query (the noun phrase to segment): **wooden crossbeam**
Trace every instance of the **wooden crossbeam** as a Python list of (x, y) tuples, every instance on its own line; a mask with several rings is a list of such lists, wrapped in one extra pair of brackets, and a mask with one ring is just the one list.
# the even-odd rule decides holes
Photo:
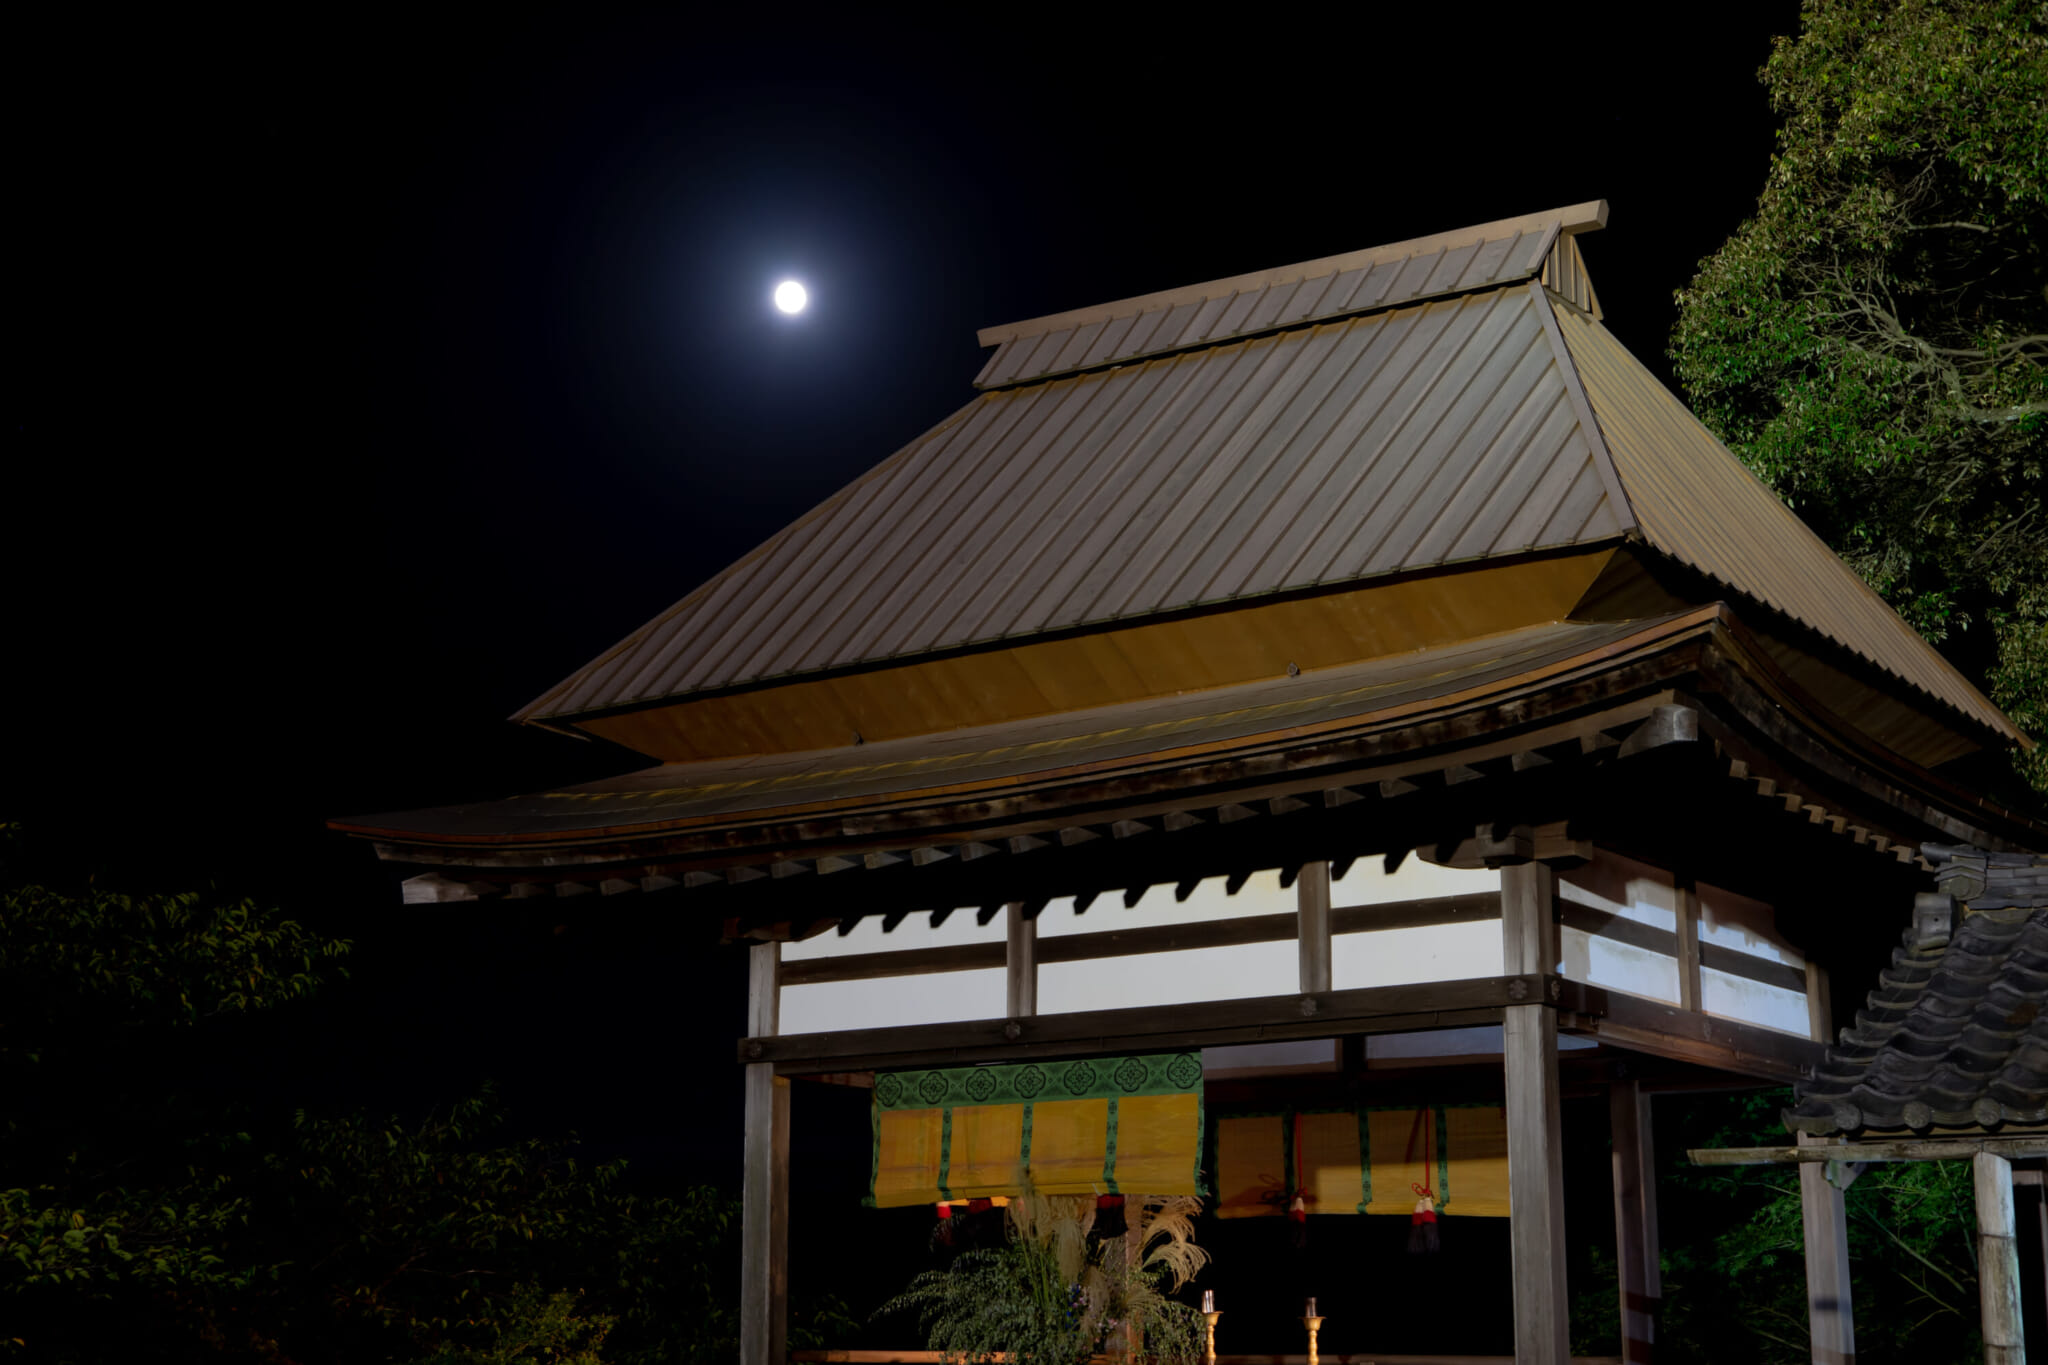
[(1791, 1146), (1688, 1149), (1688, 1158), (1698, 1166), (1735, 1166), (1828, 1163), (1889, 1163), (1971, 1159), (1982, 1151), (2010, 1159), (2048, 1158), (2048, 1134), (2016, 1137), (1978, 1137), (1860, 1141)]

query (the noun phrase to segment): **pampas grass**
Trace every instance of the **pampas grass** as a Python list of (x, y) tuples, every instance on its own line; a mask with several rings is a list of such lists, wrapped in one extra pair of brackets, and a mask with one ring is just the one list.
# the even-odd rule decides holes
[(1200, 1314), (1167, 1296), (1186, 1285), (1210, 1257), (1192, 1241), (1202, 1201), (1190, 1196), (1131, 1196), (1126, 1207), (1128, 1231), (1122, 1238), (1091, 1239), (1096, 1214), (1093, 1197), (1045, 1196), (1028, 1189), (1009, 1204), (1009, 1236), (1003, 1247), (963, 1251), (947, 1269), (923, 1272), (876, 1316), (915, 1311), (931, 1348), (948, 1362), (1027, 1361), (1037, 1365), (1071, 1365), (1101, 1351), (1122, 1359), (1176, 1365), (1200, 1359), (1203, 1338)]

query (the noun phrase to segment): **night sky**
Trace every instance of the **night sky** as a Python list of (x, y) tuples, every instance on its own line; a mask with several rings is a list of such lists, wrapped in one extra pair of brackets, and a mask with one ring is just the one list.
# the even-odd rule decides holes
[[(35, 870), (147, 890), (217, 885), (357, 939), (354, 979), (276, 1047), (266, 1085), (293, 1102), (403, 1107), (498, 1077), (521, 1123), (667, 1170), (737, 1181), (740, 964), (690, 924), (615, 901), (406, 909), (367, 848), (325, 833), (325, 817), (503, 794), (639, 766), (633, 757), (507, 724), (503, 717), (970, 397), (978, 327), (1593, 198), (1611, 201), (1610, 227), (1581, 241), (1613, 331), (1660, 374), (1674, 291), (1744, 216), (1764, 179), (1774, 124), (1756, 73), (1795, 5), (1732, 6), (1692, 28), (1645, 20), (1707, 12), (1636, 4), (1275, 11), (961, 8), (941, 25), (771, 6), (445, 18), (365, 19), (354, 11), (47, 21), (12, 47), (13, 433), (5, 463), (7, 728), (0, 760), (0, 815), (27, 821)], [(810, 284), (813, 308), (791, 321), (767, 302), (785, 274)]]

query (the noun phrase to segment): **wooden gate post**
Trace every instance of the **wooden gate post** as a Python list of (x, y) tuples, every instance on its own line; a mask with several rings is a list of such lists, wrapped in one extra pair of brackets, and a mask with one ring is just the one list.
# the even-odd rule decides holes
[[(787, 1079), (775, 1075), (772, 1062), (747, 1063), (744, 1082), (745, 1112), (742, 1225), (742, 1269), (739, 1359), (742, 1365), (781, 1365), (786, 1353), (787, 1291), (787, 1237), (790, 1093)], [(779, 945), (771, 942), (749, 948), (749, 1037), (772, 1037), (779, 1028)]]
[(2010, 1161), (1995, 1153), (1979, 1152), (1973, 1158), (1973, 1179), (1978, 1231), (1980, 1296), (1985, 1365), (2025, 1365), (2017, 1234)]
[[(1568, 1365), (1569, 1355), (1556, 1012), (1546, 1001), (1508, 1006), (1504, 1013), (1504, 1049), (1510, 1197), (1510, 1225), (1517, 1365)], [(1557, 964), (1553, 869), (1534, 862), (1502, 869), (1504, 971), (1512, 975), (1556, 972)]]
[[(1800, 1163), (1799, 1172), (1812, 1358), (1816, 1365), (1854, 1365), (1855, 1355), (1852, 1300), (1844, 1191), (1828, 1181), (1825, 1163)], [(1802, 1145), (1819, 1141), (1801, 1134)]]
[(1636, 1079), (1615, 1080), (1609, 1090), (1620, 1307), (1621, 1357), (1625, 1365), (1645, 1365), (1654, 1360), (1657, 1321), (1661, 1307), (1661, 1266), (1656, 1204), (1656, 1182), (1650, 1096)]

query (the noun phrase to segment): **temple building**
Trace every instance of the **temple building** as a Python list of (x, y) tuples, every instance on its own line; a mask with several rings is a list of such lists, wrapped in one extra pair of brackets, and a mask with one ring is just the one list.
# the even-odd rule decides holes
[[(2014, 959), (2038, 1001), (2044, 910), (1980, 910), (1936, 885), (1944, 867), (2033, 867), (2048, 826), (1984, 798), (1956, 774), (2024, 737), (1735, 459), (1606, 329), (1578, 242), (1607, 219), (1599, 201), (986, 329), (989, 358), (966, 405), (517, 713), (517, 721), (610, 741), (649, 760), (630, 775), (501, 801), (336, 821), (404, 871), (408, 902), (596, 894), (647, 897), (719, 926), (751, 988), (729, 1057), (746, 1071), (744, 1365), (784, 1359), (788, 1139), (793, 1079), (871, 1088), (874, 1205), (945, 1204), (1038, 1192), (1203, 1196), (1215, 1218), (1503, 1218), (1512, 1259), (1510, 1335), (1469, 1348), (1543, 1365), (1569, 1359), (1562, 1096), (1606, 1097), (1623, 1359), (1650, 1360), (1660, 1293), (1651, 1102), (1661, 1092), (1799, 1083), (1804, 1142), (1872, 1128), (1939, 1132), (1963, 1112), (1980, 1142), (2044, 1136), (2045, 1021), (1997, 1028), (2010, 1081), (1896, 1086), (1919, 1011), (1953, 1012), (1914, 952)], [(1808, 1230), (1817, 1355), (1848, 1330), (1846, 1243)], [(1839, 1227), (1841, 1190), (1806, 1162), (1808, 1223)], [(2001, 874), (2012, 893), (2048, 905), (2041, 879)], [(1883, 1008), (1855, 1011), (1882, 971)]]

